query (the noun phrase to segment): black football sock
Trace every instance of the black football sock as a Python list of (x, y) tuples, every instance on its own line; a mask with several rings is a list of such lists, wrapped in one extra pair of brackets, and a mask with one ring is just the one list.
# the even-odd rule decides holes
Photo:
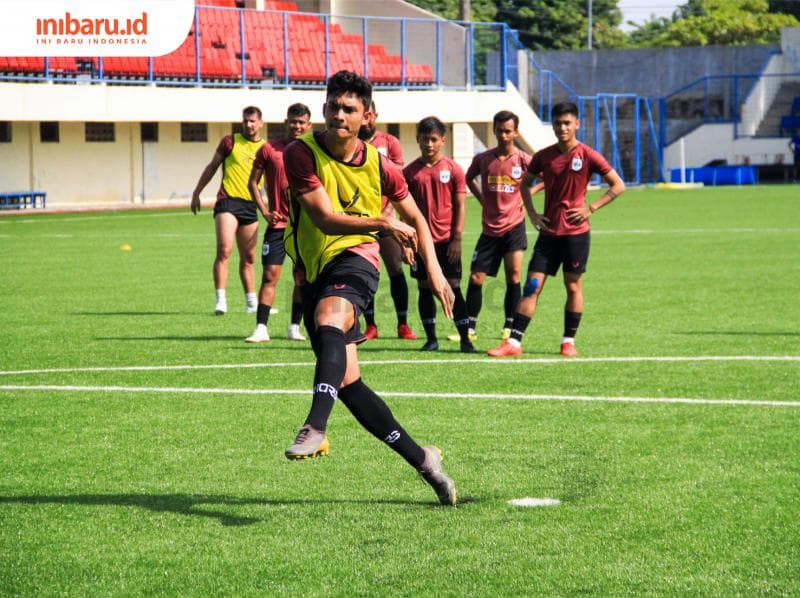
[(482, 285), (475, 285), (471, 283), (468, 286), (466, 298), (466, 302), (470, 328), (475, 329), (476, 327), (477, 319), (482, 307)]
[(395, 419), (388, 405), (360, 379), (342, 388), (339, 393), (339, 397), (357, 420), (364, 428), (399, 454), (412, 466), (418, 469), (422, 466), (425, 458), (425, 452), (405, 431)]
[(302, 303), (298, 301), (298, 302), (292, 302), (291, 321), (290, 319), (291, 324), (300, 324), (302, 317), (303, 310), (302, 307)]
[(452, 288), (455, 297), (453, 309), (453, 319), (460, 336), (460, 340), (464, 342), (469, 340), (468, 336), (469, 320), (467, 313), (467, 305), (462, 294), (460, 286)]
[(374, 312), (375, 308), (374, 299), (374, 295), (364, 312), (363, 311), (366, 325), (368, 326), (372, 325), (373, 326), (375, 325), (375, 321)]
[(270, 305), (259, 303), (257, 307), (257, 313), (256, 311), (257, 319), (257, 324), (262, 324), (266, 326), (268, 323), (271, 307)]
[(409, 292), (405, 276), (402, 270), (395, 275), (389, 277), (390, 283), (390, 291), (394, 303), (397, 316), (398, 326), (407, 323)]
[(325, 431), (328, 418), (333, 408), (341, 383), (344, 378), (347, 363), (345, 338), (343, 330), (330, 326), (320, 326), (317, 331), (319, 349), (315, 371), (312, 404), (305, 423), (320, 431)]
[(575, 338), (582, 316), (582, 312), (572, 312), (565, 309), (564, 316), (564, 332), (563, 336), (567, 338)]
[(532, 319), (520, 313), (516, 313), (513, 318), (511, 326), (511, 333), (510, 338), (515, 340), (521, 343), (524, 334), (531, 320)]
[(428, 340), (429, 342), (437, 340), (436, 331), (436, 306), (432, 291), (426, 288), (420, 288), (418, 296), (418, 305), (420, 317)]
[(516, 309), (521, 297), (521, 288), (520, 283), (507, 283), (504, 305), (505, 313), (505, 328), (511, 328), (513, 322)]

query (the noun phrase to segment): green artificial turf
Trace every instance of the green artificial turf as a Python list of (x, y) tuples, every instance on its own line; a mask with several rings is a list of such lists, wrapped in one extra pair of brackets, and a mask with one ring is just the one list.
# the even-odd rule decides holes
[[(330, 457), (291, 463), (282, 456), (308, 411), (314, 358), (307, 344), (285, 340), (292, 291), (288, 267), (280, 283), (268, 344), (246, 345), (255, 317), (246, 314), (233, 259), (226, 317), (214, 317), (211, 272), (214, 244), (210, 210), (193, 217), (188, 210), (70, 214), (22, 214), (0, 218), (0, 559), (0, 595), (248, 595), (354, 596), (797, 595), (800, 591), (800, 314), (797, 291), (800, 207), (796, 185), (678, 191), (633, 189), (593, 217), (592, 252), (584, 284), (586, 311), (576, 340), (581, 358), (559, 358), (564, 292), (560, 277), (548, 281), (519, 358), (492, 360), (483, 354), (463, 355), (445, 337), (454, 327), (439, 317), (440, 352), (420, 354), (421, 342), (394, 339), (394, 316), (385, 275), (376, 302), (380, 337), (360, 347), (363, 379), (383, 395), (405, 427), (420, 443), (442, 447), (446, 469), (458, 484), (460, 504), (455, 508), (439, 507), (431, 490), (399, 457), (361, 429), (340, 404), (329, 422)], [(505, 284), (502, 276), (486, 285), (476, 344), (482, 352), (499, 343)], [(470, 198), (464, 245), (465, 270), (480, 229), (477, 204)], [(512, 507), (507, 501), (525, 497), (558, 498), (558, 507)], [(421, 335), (414, 284), (411, 279), (410, 324)]]

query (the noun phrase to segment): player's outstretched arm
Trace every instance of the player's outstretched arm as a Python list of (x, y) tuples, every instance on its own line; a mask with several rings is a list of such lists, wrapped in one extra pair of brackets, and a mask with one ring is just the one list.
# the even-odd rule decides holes
[(403, 200), (393, 203), (404, 222), (413, 227), (416, 232), (418, 243), (418, 251), (424, 259), (428, 273), (428, 283), (433, 294), (439, 299), (446, 317), (452, 319), (453, 315), (454, 294), (442, 272), (437, 259), (431, 235), (427, 224), (418, 207), (410, 195), (406, 195)]
[(214, 155), (201, 174), (193, 192), (190, 207), (191, 211), (195, 214), (201, 209), (200, 198), (200, 194), (211, 180), (219, 167), (223, 163), (224, 158), (220, 153), (215, 151)]

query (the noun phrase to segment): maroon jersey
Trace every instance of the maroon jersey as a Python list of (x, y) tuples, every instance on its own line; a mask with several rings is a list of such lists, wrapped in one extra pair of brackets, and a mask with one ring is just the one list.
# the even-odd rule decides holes
[(483, 233), (489, 236), (500, 237), (517, 225), (525, 218), (524, 207), (519, 189), (521, 181), (532, 157), (519, 149), (504, 159), (499, 159), (495, 149), (491, 149), (475, 156), (466, 174), (466, 179), (470, 180), (479, 175), (481, 176), (481, 196)]
[(397, 138), (390, 134), (380, 130), (376, 130), (372, 139), (368, 142), (378, 149), (379, 153), (388, 158), (394, 164), (402, 168), (404, 163), (401, 144)]
[(568, 222), (566, 215), (567, 210), (586, 206), (586, 190), (590, 179), (593, 174), (605, 175), (613, 169), (601, 154), (585, 144), (578, 142), (576, 146), (563, 154), (556, 144), (548, 147), (536, 153), (529, 166), (529, 173), (544, 181), (545, 199), (544, 216), (548, 218), (547, 226), (554, 232), (548, 234), (559, 236), (582, 234), (590, 229), (588, 221), (573, 225)]
[[(372, 138), (368, 143), (376, 147), (381, 155), (389, 159), (390, 163), (402, 169), (404, 162), (401, 145), (398, 139), (389, 133), (380, 130), (376, 130)], [(382, 196), (382, 209), (386, 210), (389, 203), (388, 197)], [(388, 214), (394, 214), (393, 208)]]
[[(269, 202), (269, 210), (278, 214), (285, 219), (288, 218), (287, 195), (288, 182), (285, 171), (283, 157), (283, 151), (293, 139), (279, 139), (265, 143), (256, 155), (254, 167), (262, 169), (264, 173), (265, 185)], [(280, 222), (269, 228), (278, 229), (285, 228), (286, 222)]]
[(404, 169), (403, 173), (410, 192), (429, 226), (434, 243), (450, 241), (453, 231), (453, 204), (457, 194), (465, 194), (467, 190), (465, 176), (462, 168), (450, 158), (441, 155), (439, 162), (431, 166), (427, 165), (420, 157)]
[[(316, 171), (316, 163), (311, 149), (301, 141), (294, 141), (287, 146), (283, 154), (285, 170), (287, 176), (289, 188), (294, 195), (303, 195), (324, 186)], [(408, 197), (408, 189), (400, 169), (391, 165), (388, 159), (381, 154), (380, 158), (381, 174), (381, 193), (393, 201), (400, 201)], [(373, 242), (351, 248), (348, 250), (365, 258), (378, 269), (380, 268), (379, 245)], [(351, 162), (360, 163), (364, 157), (364, 143), (360, 142)], [(318, 144), (324, 148), (324, 133), (315, 133), (314, 137)]]

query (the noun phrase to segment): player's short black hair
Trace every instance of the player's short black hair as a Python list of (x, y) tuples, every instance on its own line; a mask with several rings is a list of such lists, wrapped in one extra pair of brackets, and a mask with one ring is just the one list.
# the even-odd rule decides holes
[(244, 108), (242, 112), (243, 118), (249, 116), (253, 114), (257, 115), (259, 120), (263, 119), (262, 118), (262, 111), (258, 107), (250, 105)]
[(416, 133), (417, 137), (424, 134), (430, 134), (435, 132), (442, 136), (446, 135), (446, 126), (440, 119), (435, 116), (428, 116), (418, 122), (416, 128)]
[(329, 78), (326, 89), (326, 97), (337, 97), (351, 93), (357, 96), (361, 101), (366, 111), (372, 106), (372, 85), (366, 78), (351, 71), (341, 70)]
[(501, 110), (494, 115), (493, 120), (493, 129), (497, 127), (498, 124), (511, 120), (514, 122), (515, 129), (518, 129), (519, 123), (519, 117), (514, 113), (510, 111), (506, 110)]
[(304, 116), (311, 116), (311, 112), (308, 106), (302, 103), (294, 103), (288, 107), (287, 112), (287, 118), (297, 117)]
[(578, 118), (579, 116), (578, 108), (576, 104), (572, 102), (561, 102), (554, 105), (551, 110), (551, 119), (554, 119), (565, 114), (571, 114)]

